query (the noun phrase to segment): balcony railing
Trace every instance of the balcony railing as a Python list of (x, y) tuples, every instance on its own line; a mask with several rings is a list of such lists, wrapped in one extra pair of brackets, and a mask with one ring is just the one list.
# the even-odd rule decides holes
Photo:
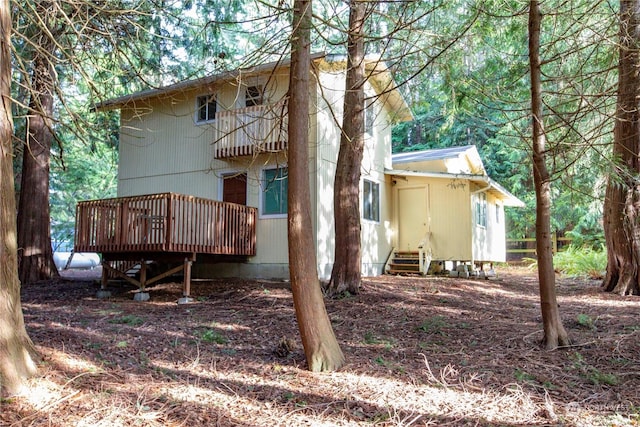
[(190, 196), (170, 193), (86, 201), (79, 203), (76, 210), (75, 252), (115, 253), (160, 252), (217, 254), (249, 256), (255, 255), (256, 227), (257, 210), (251, 207)]
[(218, 134), (214, 144), (214, 158), (223, 158), (253, 155), (263, 152), (277, 152), (287, 149), (287, 126), (288, 118), (286, 101), (281, 101), (275, 104), (265, 105), (260, 105), (238, 109), (218, 112), (216, 116), (216, 126)]

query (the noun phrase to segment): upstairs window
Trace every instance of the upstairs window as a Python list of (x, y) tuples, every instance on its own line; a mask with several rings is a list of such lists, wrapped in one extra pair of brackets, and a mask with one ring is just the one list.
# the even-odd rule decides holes
[(199, 123), (207, 122), (215, 120), (217, 108), (216, 96), (212, 94), (197, 97), (197, 110), (196, 121)]
[(365, 99), (365, 111), (364, 130), (365, 134), (372, 136), (373, 134), (375, 118), (374, 99)]
[(288, 210), (287, 200), (288, 182), (288, 169), (286, 168), (268, 169), (264, 169), (263, 174), (262, 215), (286, 215)]
[(256, 85), (254, 86), (248, 86), (245, 91), (245, 106), (248, 107), (255, 106), (263, 104), (263, 85)]
[(363, 190), (362, 194), (363, 200), (363, 210), (362, 215), (364, 219), (379, 222), (380, 217), (379, 212), (380, 201), (379, 184), (368, 180), (363, 180)]

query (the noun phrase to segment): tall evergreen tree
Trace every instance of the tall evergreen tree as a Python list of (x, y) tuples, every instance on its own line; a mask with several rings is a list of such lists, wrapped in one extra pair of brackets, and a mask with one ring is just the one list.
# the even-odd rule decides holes
[(0, 394), (12, 394), (20, 391), (26, 378), (36, 372), (33, 356), (36, 352), (26, 330), (20, 300), (20, 283), (18, 276), (16, 226), (13, 169), (13, 147), (12, 142), (13, 130), (11, 100), (11, 20), (9, 0), (1, 0), (0, 5), (0, 172), (0, 344)]
[(538, 262), (538, 272), (540, 296), (544, 334), (542, 345), (548, 349), (554, 349), (559, 346), (569, 344), (568, 335), (563, 327), (558, 308), (555, 285), (555, 272), (553, 266), (553, 251), (551, 241), (550, 214), (551, 204), (551, 179), (546, 164), (546, 139), (545, 135), (541, 86), (540, 33), (542, 17), (537, 0), (531, 0), (529, 8), (529, 52), (531, 84), (531, 106), (533, 169), (536, 197), (536, 251)]
[(639, 106), (640, 92), (640, 78), (638, 71), (640, 64), (640, 0), (620, 0), (619, 62), (618, 69), (618, 90), (613, 149), (615, 169), (609, 174), (604, 207), (604, 226), (608, 259), (606, 275), (603, 284), (605, 290), (623, 295), (631, 294), (640, 295), (640, 118)]
[(310, 41), (312, 6), (312, 0), (295, 0), (293, 6), (293, 16), (291, 40), (291, 63), (289, 84), (288, 161), (288, 233), (289, 267), (293, 297), (296, 315), (308, 366), (311, 371), (330, 371), (340, 368), (344, 363), (344, 356), (335, 337), (331, 323), (327, 313), (317, 273), (317, 263), (312, 235), (308, 231), (312, 229), (310, 199), (308, 160), (309, 140), (309, 109)]
[(365, 56), (364, 33), (368, 2), (360, 0), (350, 0), (349, 23), (347, 42), (348, 48), (343, 117), (339, 151), (334, 182), (334, 198), (335, 238), (334, 263), (328, 288), (330, 293), (335, 295), (347, 291), (356, 295), (359, 291), (361, 280), (361, 227), (359, 203), (361, 168), (364, 151), (364, 113), (365, 101), (364, 97), (365, 73)]
[(35, 4), (35, 11), (42, 20), (44, 26), (37, 29), (32, 36), (33, 50), (29, 109), (25, 145), (23, 149), (20, 192), (18, 221), (19, 273), (20, 281), (25, 284), (58, 276), (58, 272), (53, 260), (53, 253), (50, 234), (49, 181), (51, 146), (53, 142), (54, 86), (56, 82), (53, 58), (55, 58), (55, 41), (64, 27), (55, 24), (55, 8), (51, 2), (42, 1)]

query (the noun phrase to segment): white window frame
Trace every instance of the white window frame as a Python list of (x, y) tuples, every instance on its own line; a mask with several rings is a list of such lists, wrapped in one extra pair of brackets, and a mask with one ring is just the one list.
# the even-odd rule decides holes
[[(213, 93), (197, 96), (195, 102), (196, 106), (195, 111), (195, 120), (196, 124), (204, 124), (214, 122), (216, 118), (219, 107), (217, 100), (217, 94)], [(202, 106), (202, 101), (206, 101), (205, 106), (207, 110), (206, 113), (206, 119), (201, 119), (200, 114)], [(210, 103), (215, 105), (215, 110), (213, 118), (209, 118), (209, 107)], [(213, 102), (209, 101), (213, 97)]]
[[(362, 218), (367, 221), (378, 223), (380, 222), (380, 185), (378, 182), (368, 179), (363, 179), (362, 198)], [(374, 203), (373, 197), (377, 198)]]
[[(286, 218), (288, 215), (288, 205), (287, 208), (287, 212), (281, 213), (265, 213), (266, 191), (271, 182), (267, 182), (267, 179), (265, 175), (267, 171), (280, 170), (286, 170), (286, 174), (287, 184), (288, 186), (288, 166), (275, 166), (273, 167), (267, 167), (262, 169), (260, 173), (260, 218)], [(284, 194), (285, 199), (286, 201), (287, 194)]]
[(485, 192), (480, 193), (476, 194), (475, 205), (475, 211), (474, 215), (476, 224), (477, 226), (487, 228), (487, 196)]

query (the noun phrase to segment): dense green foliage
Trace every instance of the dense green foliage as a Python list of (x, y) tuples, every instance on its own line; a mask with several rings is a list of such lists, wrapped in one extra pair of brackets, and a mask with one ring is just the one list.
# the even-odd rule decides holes
[[(587, 246), (580, 246), (572, 244), (565, 247), (554, 255), (553, 259), (555, 271), (561, 274), (573, 277), (586, 277), (594, 279), (603, 279), (607, 265), (607, 254), (606, 249), (602, 245), (598, 248)], [(531, 268), (538, 268), (537, 260), (533, 258), (523, 258), (523, 261)]]
[[(209, 1), (172, 1), (159, 3), (136, 0), (112, 0), (101, 3), (87, 1), (47, 3), (29, 0), (14, 2), (13, 15), (13, 90), (16, 145), (15, 172), (19, 175), (27, 124), (30, 117), (41, 112), (30, 110), (28, 106), (31, 93), (32, 58), (38, 53), (45, 56), (55, 69), (56, 100), (53, 117), (49, 117), (55, 140), (52, 152), (50, 187), (51, 232), (54, 247), (63, 244), (68, 248), (73, 240), (76, 203), (81, 200), (109, 197), (116, 194), (118, 134), (118, 116), (110, 112), (91, 113), (93, 106), (103, 100), (133, 92), (224, 69), (239, 50), (237, 35), (223, 35), (217, 22), (232, 20), (242, 4), (238, 1), (228, 2), (224, 8)], [(36, 40), (54, 40), (54, 52), (45, 52)]]
[(603, 246), (597, 249), (589, 247), (580, 247), (571, 245), (554, 255), (554, 265), (556, 270), (566, 275), (588, 277), (595, 279), (603, 279), (607, 264), (607, 253)]
[[(95, 119), (96, 125), (91, 131), (86, 140), (77, 138), (72, 134), (65, 133), (59, 136), (64, 140), (53, 152), (50, 188), (51, 227), (52, 243), (55, 249), (69, 249), (74, 237), (75, 219), (75, 207), (78, 201), (112, 197), (116, 197), (117, 155), (117, 139), (118, 123), (117, 116), (113, 113), (96, 115)], [(62, 152), (60, 147), (65, 147)]]
[[(526, 13), (516, 1), (511, 8), (492, 8), (492, 2), (487, 2), (472, 30), (445, 53), (446, 60), (439, 61), (410, 86), (418, 85), (422, 100), (414, 105), (416, 121), (395, 127), (393, 135), (393, 147), (395, 152), (473, 144), (477, 146), (489, 174), (526, 203), (525, 209), (508, 209), (507, 214), (509, 238), (531, 237), (534, 233), (535, 217), (535, 202), (530, 158), (529, 103), (527, 64), (527, 30)], [(607, 2), (582, 2), (546, 4), (543, 34), (543, 88), (547, 122), (547, 138), (552, 162), (549, 166), (554, 179), (552, 225), (559, 234), (571, 236), (582, 244), (599, 245), (603, 239), (601, 220), (605, 173), (608, 160), (606, 146), (610, 143), (613, 124), (611, 117), (615, 107), (615, 48), (609, 40), (615, 39), (616, 15)], [(503, 7), (510, 2), (499, 2)]]
[[(87, 22), (79, 13), (67, 15), (78, 21), (75, 29), (59, 37), (58, 98), (55, 126), (58, 147), (53, 154), (51, 194), (54, 235), (57, 239), (69, 234), (75, 200), (115, 194), (117, 116), (87, 114), (94, 102), (140, 89), (281, 58), (288, 54), (291, 10), (282, 2), (249, 2), (237, 0), (221, 4), (205, 0), (172, 1), (157, 3), (131, 0), (111, 0)], [(509, 237), (532, 236), (535, 214), (529, 143), (526, 4), (516, 1), (437, 0), (428, 2), (380, 2), (368, 4), (367, 52), (380, 54), (391, 68), (417, 119), (393, 129), (393, 151), (402, 151), (476, 144), (489, 174), (526, 203), (525, 209), (507, 209)], [(602, 242), (601, 205), (608, 160), (606, 145), (610, 143), (614, 102), (616, 52), (612, 42), (617, 31), (616, 8), (608, 2), (551, 2), (544, 5), (543, 44), (545, 106), (549, 123), (547, 127), (554, 182), (553, 228), (560, 234), (572, 237), (576, 243), (597, 246)], [(34, 47), (27, 42), (35, 24), (30, 1), (18, 2), (14, 13), (16, 65), (15, 69), (16, 135), (20, 140), (28, 112), (22, 106), (26, 105), (29, 58)], [(345, 53), (346, 3), (337, 0), (315, 4), (314, 52)]]

